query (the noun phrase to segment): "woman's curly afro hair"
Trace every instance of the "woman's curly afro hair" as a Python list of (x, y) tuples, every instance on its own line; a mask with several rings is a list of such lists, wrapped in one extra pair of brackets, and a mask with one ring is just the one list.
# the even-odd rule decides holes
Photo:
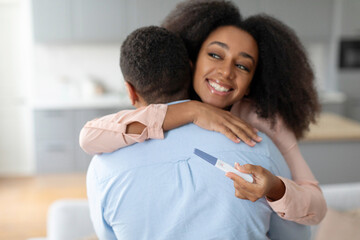
[(166, 18), (162, 26), (180, 36), (184, 40), (191, 61), (195, 63), (202, 44), (212, 31), (222, 26), (235, 26), (251, 34), (257, 42), (259, 50), (259, 59), (256, 71), (250, 87), (250, 93), (247, 97), (252, 100), (259, 116), (270, 121), (274, 127), (278, 115), (282, 118), (287, 127), (292, 130), (297, 138), (301, 138), (311, 122), (314, 122), (320, 108), (314, 84), (314, 75), (304, 49), (294, 31), (274, 18), (263, 14), (255, 15), (243, 20), (237, 7), (231, 1), (215, 0), (208, 1), (198, 0), (188, 0), (179, 4)]
[(301, 138), (311, 122), (315, 122), (316, 117), (320, 109), (316, 90), (314, 84), (314, 75), (305, 51), (303, 46), (296, 35), (294, 31), (273, 17), (264, 14), (260, 14), (249, 17), (243, 22), (243, 29), (252, 35), (258, 44), (259, 52), (259, 62), (253, 79), (251, 83), (249, 97), (254, 103), (256, 107), (258, 115), (263, 118), (268, 119), (274, 124), (277, 115), (281, 116), (284, 122), (295, 134), (296, 138)]

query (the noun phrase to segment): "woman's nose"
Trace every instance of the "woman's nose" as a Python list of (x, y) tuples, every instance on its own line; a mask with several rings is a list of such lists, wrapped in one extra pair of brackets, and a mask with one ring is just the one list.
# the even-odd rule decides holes
[(221, 74), (222, 77), (228, 79), (233, 79), (234, 75), (234, 70), (231, 63), (226, 63), (226, 62), (224, 63), (220, 66), (218, 70), (219, 74)]

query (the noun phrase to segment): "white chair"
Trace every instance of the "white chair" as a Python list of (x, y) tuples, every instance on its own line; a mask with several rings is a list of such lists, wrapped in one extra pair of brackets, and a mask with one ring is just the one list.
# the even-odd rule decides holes
[(47, 237), (41, 238), (32, 238), (27, 240), (74, 240), (87, 239), (92, 237), (90, 236), (95, 236), (95, 232), (90, 219), (89, 208), (87, 199), (60, 199), (51, 204), (48, 211), (47, 218)]

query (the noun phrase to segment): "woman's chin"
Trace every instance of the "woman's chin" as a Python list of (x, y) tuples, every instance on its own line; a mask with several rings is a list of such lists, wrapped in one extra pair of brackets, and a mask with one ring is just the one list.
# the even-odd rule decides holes
[(204, 101), (204, 100), (202, 101), (215, 107), (217, 107), (223, 109), (228, 107), (228, 103), (227, 105), (224, 101), (216, 101), (212, 100)]

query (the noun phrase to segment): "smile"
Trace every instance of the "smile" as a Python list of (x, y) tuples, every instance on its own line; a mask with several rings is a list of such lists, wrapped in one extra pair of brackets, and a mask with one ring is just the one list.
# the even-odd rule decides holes
[(207, 79), (208, 84), (210, 88), (210, 89), (212, 92), (213, 93), (225, 94), (231, 91), (232, 89), (232, 88), (225, 86), (214, 81), (209, 79)]

